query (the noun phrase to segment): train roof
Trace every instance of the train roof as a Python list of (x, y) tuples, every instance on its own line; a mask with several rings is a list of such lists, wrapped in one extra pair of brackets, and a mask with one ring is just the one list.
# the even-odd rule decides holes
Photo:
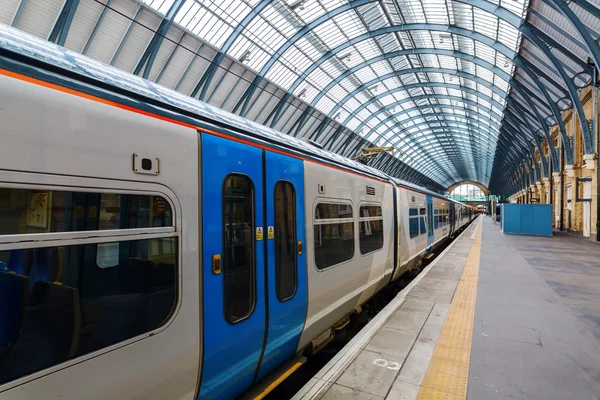
[[(128, 92), (181, 110), (203, 119), (214, 121), (218, 124), (252, 134), (269, 142), (283, 147), (292, 148), (320, 160), (331, 162), (376, 178), (386, 181), (391, 181), (391, 177), (379, 170), (313, 145), (305, 141), (259, 124), (150, 81), (57, 45), (43, 40), (14, 28), (0, 24), (0, 48), (25, 56), (29, 58), (77, 75), (92, 79), (115, 88), (119, 88)], [(427, 191), (423, 188), (418, 188), (419, 191)]]

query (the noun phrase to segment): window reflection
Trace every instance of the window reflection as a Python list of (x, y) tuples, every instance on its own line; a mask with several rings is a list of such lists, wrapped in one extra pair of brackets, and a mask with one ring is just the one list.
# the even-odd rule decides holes
[(0, 188), (0, 235), (77, 231), (143, 228), (173, 226), (172, 211), (167, 199), (157, 196), (104, 193), (91, 193), (48, 190), (36, 190)]

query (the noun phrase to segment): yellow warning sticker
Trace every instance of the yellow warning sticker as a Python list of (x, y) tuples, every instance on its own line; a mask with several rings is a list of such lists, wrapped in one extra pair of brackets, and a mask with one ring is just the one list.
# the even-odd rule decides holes
[(256, 230), (256, 240), (263, 240), (263, 227), (257, 227)]
[(274, 227), (272, 226), (268, 226), (268, 239), (273, 239), (274, 237)]

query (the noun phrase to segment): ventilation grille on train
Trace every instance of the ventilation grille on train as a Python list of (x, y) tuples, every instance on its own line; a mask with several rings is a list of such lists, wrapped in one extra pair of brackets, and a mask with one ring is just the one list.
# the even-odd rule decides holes
[(367, 195), (375, 195), (375, 189), (374, 187), (366, 186), (366, 191)]

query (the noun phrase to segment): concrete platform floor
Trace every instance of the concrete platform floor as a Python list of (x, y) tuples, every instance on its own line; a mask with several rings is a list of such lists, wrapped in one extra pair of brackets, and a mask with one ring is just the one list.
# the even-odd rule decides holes
[[(481, 242), (478, 283), (473, 325), (467, 390), (466, 399), (551, 399), (600, 400), (600, 245), (581, 238), (558, 234), (551, 238), (544, 238), (503, 235), (489, 217), (480, 217), (483, 234)], [(449, 378), (430, 364), (475, 236), (476, 223), (471, 226), (408, 287), (404, 290), (310, 381), (293, 399), (381, 399), (408, 400), (428, 398), (458, 398), (440, 392), (434, 397), (421, 388), (426, 373), (429, 381)], [(467, 385), (467, 373), (462, 378), (454, 377), (453, 385)]]
[(600, 245), (582, 237), (558, 234), (550, 238), (503, 235), (488, 217), (484, 221), (479, 278), (468, 387), (468, 399), (571, 399), (600, 400)]

